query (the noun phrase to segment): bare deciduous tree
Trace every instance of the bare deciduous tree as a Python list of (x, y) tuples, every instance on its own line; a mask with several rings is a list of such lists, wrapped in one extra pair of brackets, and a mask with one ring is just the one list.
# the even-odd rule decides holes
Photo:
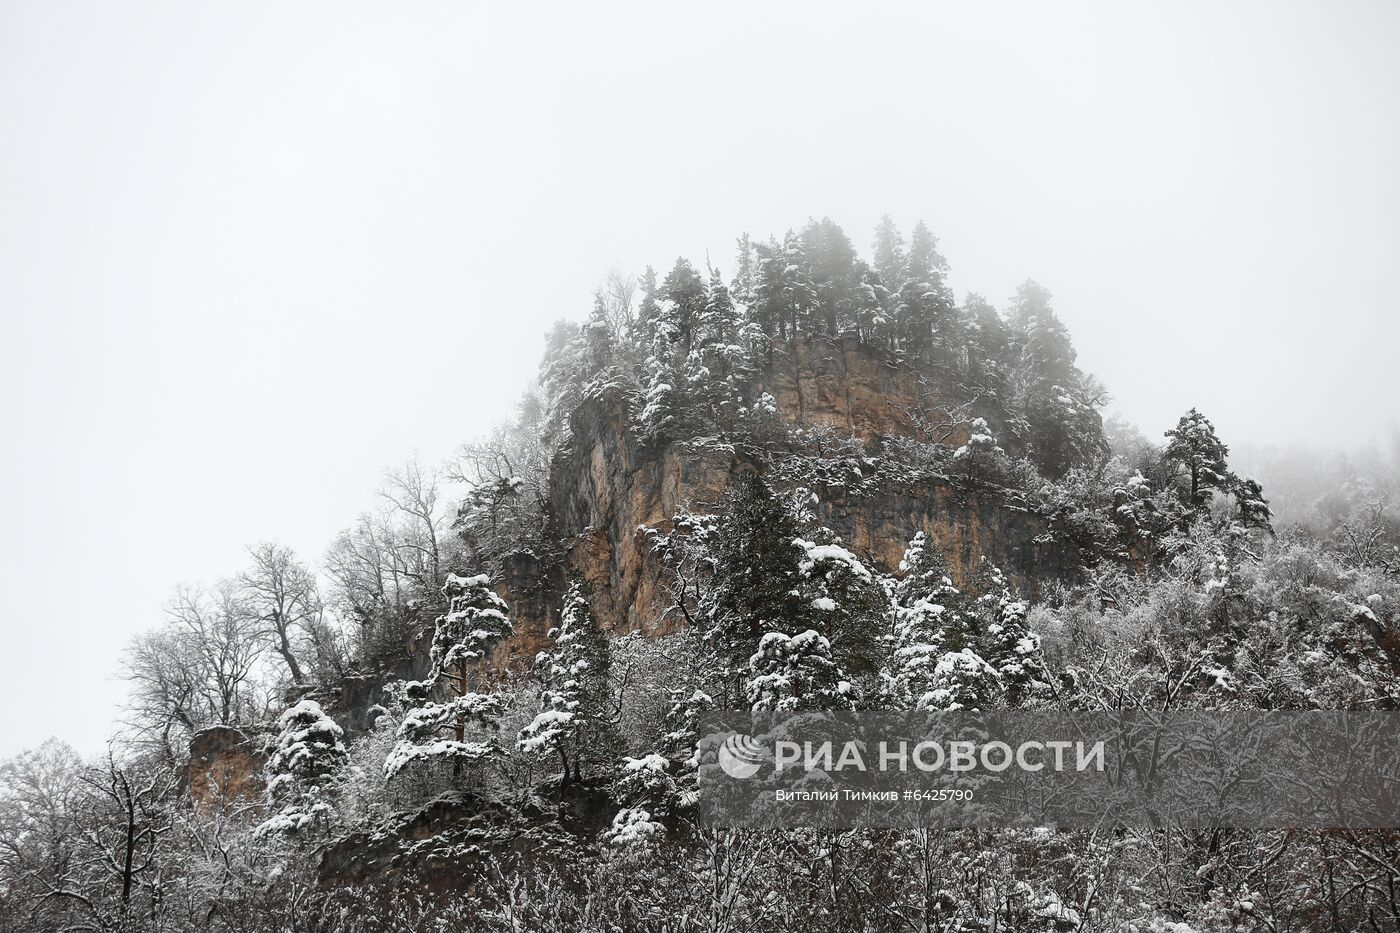
[(538, 545), (544, 536), (549, 493), (548, 482), (549, 470), (548, 453), (541, 441), (541, 409), (534, 397), (527, 394), (514, 421), (497, 427), (488, 437), (462, 446), (447, 472), (447, 478), (468, 487), (454, 524), (469, 549), (473, 565), (496, 571), (500, 560), (511, 552)]
[(159, 736), (165, 749), (174, 751), (173, 738), (177, 732), (191, 733), (210, 725), (233, 725), (251, 720), (259, 706), (259, 687), (256, 674), (265, 653), (265, 640), (260, 636), (258, 624), (241, 597), (240, 588), (232, 581), (221, 582), (211, 591), (188, 585), (179, 587), (167, 608), (167, 624), (136, 639), (128, 650), (128, 676), (133, 694), (130, 708), (138, 731)]
[(437, 591), (443, 584), (441, 535), (444, 519), (440, 513), (439, 496), (439, 477), (436, 469), (425, 470), (415, 457), (398, 469), (387, 472), (380, 494), (406, 521), (393, 547), (405, 553), (403, 564), (408, 575), (426, 590)]
[(249, 549), (253, 565), (239, 577), (243, 602), (259, 626), (259, 633), (266, 638), (285, 664), (293, 681), (298, 684), (305, 682), (305, 674), (297, 655), (296, 642), (311, 635), (321, 619), (323, 608), (314, 575), (289, 547), (271, 542), (263, 542)]
[(90, 792), (87, 805), (80, 809), (76, 822), (79, 834), (86, 844), (86, 862), (119, 890), (118, 909), (123, 920), (129, 922), (135, 908), (134, 897), (139, 886), (146, 889), (146, 908), (153, 922), (159, 910), (157, 859), (161, 852), (163, 838), (170, 830), (172, 822), (168, 801), (176, 786), (176, 772), (168, 766), (146, 767), (120, 762), (110, 750), (102, 765), (88, 770), (80, 779)]

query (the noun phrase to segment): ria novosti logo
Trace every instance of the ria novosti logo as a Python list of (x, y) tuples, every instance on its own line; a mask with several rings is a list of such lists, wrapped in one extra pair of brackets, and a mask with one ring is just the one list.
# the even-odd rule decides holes
[(871, 745), (856, 741), (816, 743), (776, 740), (771, 749), (750, 734), (732, 733), (722, 742), (716, 757), (721, 770), (731, 778), (746, 779), (755, 776), (767, 761), (772, 761), (775, 774), (796, 770), (808, 773), (819, 771), (834, 774), (845, 772), (942, 772), (954, 774), (980, 770), (994, 774), (1014, 769), (1025, 772), (1105, 771), (1105, 741), (1090, 742), (1061, 740), (1027, 741), (1014, 746), (1002, 741), (898, 742), (880, 741)]
[(763, 746), (751, 736), (736, 733), (731, 735), (722, 743), (717, 756), (718, 763), (725, 774), (733, 778), (742, 779), (754, 776), (760, 769), (765, 758)]

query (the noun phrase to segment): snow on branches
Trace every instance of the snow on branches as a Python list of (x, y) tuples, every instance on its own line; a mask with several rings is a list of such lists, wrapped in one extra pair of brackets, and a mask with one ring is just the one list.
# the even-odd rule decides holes
[(285, 711), (278, 720), (280, 732), (266, 766), (268, 798), (278, 812), (257, 828), (258, 835), (303, 834), (313, 830), (327, 831), (338, 818), (332, 800), (332, 790), (348, 761), (348, 753), (342, 741), (343, 731), (314, 700), (304, 699)]

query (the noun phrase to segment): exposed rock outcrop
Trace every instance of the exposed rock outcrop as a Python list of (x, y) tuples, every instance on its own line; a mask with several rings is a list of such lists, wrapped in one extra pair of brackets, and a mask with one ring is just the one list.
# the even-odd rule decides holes
[[(678, 622), (666, 613), (665, 579), (647, 545), (644, 529), (667, 531), (677, 510), (712, 511), (737, 472), (762, 468), (755, 458), (714, 438), (647, 444), (634, 432), (626, 394), (618, 390), (589, 399), (572, 414), (570, 441), (557, 453), (551, 469), (551, 506), (557, 530), (567, 538), (564, 566), (547, 569), (530, 554), (508, 567), (500, 589), (512, 606), (517, 634), (508, 649), (517, 665), (544, 647), (565, 574), (578, 573), (593, 586), (595, 611), (606, 630), (667, 634)], [(809, 428), (825, 424), (874, 448), (890, 435), (959, 444), (967, 437), (967, 406), (978, 405), (977, 414), (997, 422), (1000, 409), (849, 338), (830, 340), (801, 338), (777, 355), (756, 381), (752, 394), (771, 394), (780, 417), (790, 425)], [(965, 579), (985, 556), (1001, 567), (1023, 591), (1032, 594), (1040, 581), (1064, 575), (1071, 563), (1059, 547), (1042, 542), (1048, 525), (1042, 517), (993, 495), (977, 496), (935, 477), (920, 482), (888, 482), (873, 490), (822, 489), (818, 515), (859, 554), (884, 570), (895, 570), (910, 536), (921, 529), (946, 552), (955, 578)], [(945, 430), (934, 439), (924, 430), (933, 422)]]
[(190, 756), (186, 768), (186, 777), (191, 798), (196, 808), (223, 808), (231, 805), (261, 801), (265, 786), (263, 771), (267, 756), (256, 736), (232, 726), (215, 726), (197, 732), (190, 742)]
[[(753, 383), (754, 394), (765, 392), (773, 396), (783, 420), (796, 427), (826, 425), (872, 444), (884, 436), (903, 436), (958, 445), (968, 437), (968, 419), (954, 413), (964, 405), (977, 404), (978, 413), (1000, 429), (1003, 425), (1002, 410), (993, 399), (975, 398), (970, 391), (941, 376), (934, 365), (914, 365), (900, 361), (852, 336), (829, 338), (801, 336), (779, 350)], [(928, 436), (932, 427), (938, 436)]]

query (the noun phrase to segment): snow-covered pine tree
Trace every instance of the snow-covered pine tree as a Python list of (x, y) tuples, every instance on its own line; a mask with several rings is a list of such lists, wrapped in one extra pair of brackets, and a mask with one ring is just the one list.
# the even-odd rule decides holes
[(984, 711), (993, 708), (1001, 691), (996, 670), (972, 648), (965, 647), (956, 651), (947, 651), (939, 657), (929, 680), (930, 688), (916, 703), (916, 708), (934, 711)]
[(678, 577), (689, 581), (677, 595), (704, 660), (697, 683), (716, 696), (721, 709), (747, 704), (745, 685), (757, 647), (766, 634), (777, 631), (791, 639), (811, 629), (821, 636), (845, 680), (873, 680), (879, 666), (889, 604), (880, 580), (828, 530), (818, 525), (798, 504), (810, 494), (799, 490), (791, 496), (776, 496), (757, 473), (745, 473), (733, 478), (720, 513), (686, 537), (686, 568)]
[(799, 526), (786, 502), (775, 496), (758, 474), (745, 472), (732, 481), (713, 533), (708, 536), (705, 560), (709, 567), (710, 584), (696, 620), (706, 651), (712, 656), (719, 680), (732, 688), (743, 680), (762, 634), (773, 630), (793, 634), (819, 626), (818, 609), (803, 594), (808, 588), (800, 565), (805, 553), (795, 542), (799, 539)]
[(656, 338), (660, 322), (659, 287), (657, 274), (653, 266), (647, 265), (640, 279), (639, 286), (641, 297), (636, 316), (632, 322), (629, 341), (636, 347), (646, 349), (652, 346)]
[(610, 711), (611, 648), (590, 607), (588, 586), (577, 580), (571, 584), (565, 596), (559, 624), (548, 632), (554, 645), (536, 657), (536, 673), (541, 685), (541, 712), (521, 730), (517, 744), (520, 750), (543, 756), (553, 754), (559, 757), (564, 785), (583, 775), (592, 764), (617, 757), (621, 745)]
[(1260, 484), (1252, 478), (1236, 479), (1231, 487), (1236, 500), (1238, 521), (1246, 528), (1261, 528), (1272, 533), (1272, 512)]
[(704, 282), (688, 260), (679, 257), (663, 282), (660, 291), (661, 302), (660, 307), (661, 329), (670, 342), (679, 346), (681, 359), (685, 357), (696, 347), (700, 323), (705, 311), (706, 293)]
[(983, 557), (970, 588), (975, 595), (972, 612), (976, 617), (974, 625), (965, 632), (965, 646), (973, 649), (996, 672), (1004, 702), (1010, 705), (1019, 705), (1039, 691), (1048, 679), (1038, 636), (1030, 631), (1026, 623), (1028, 605), (1014, 594), (1002, 571)]
[(893, 649), (883, 672), (885, 700), (896, 708), (924, 707), (947, 710), (982, 710), (1001, 705), (1020, 705), (1037, 694), (1048, 679), (1038, 639), (1026, 625), (1027, 604), (1015, 597), (1000, 570), (984, 559), (966, 592), (960, 591), (945, 574), (941, 556), (920, 532), (910, 543), (900, 567), (906, 574), (896, 587)]
[(887, 318), (893, 319), (896, 312), (899, 292), (904, 283), (907, 264), (907, 257), (904, 240), (890, 215), (884, 215), (876, 227), (873, 246), (872, 267), (884, 288), (883, 303)]
[(1001, 688), (1006, 704), (1013, 707), (1020, 706), (1044, 690), (1049, 680), (1042, 653), (1039, 636), (1032, 632), (1027, 625), (1028, 604), (1014, 596), (1003, 582), (1003, 588), (995, 603), (995, 618), (987, 625), (983, 651), (983, 657), (999, 676)]
[(1134, 471), (1133, 475), (1115, 487), (1112, 494), (1112, 519), (1118, 530), (1118, 536), (1121, 543), (1121, 555), (1131, 560), (1143, 560), (1150, 552), (1149, 548), (1154, 545), (1156, 536), (1166, 527), (1157, 508), (1151, 482), (1139, 471)]
[(713, 362), (711, 369), (719, 379), (725, 379), (732, 371), (734, 361), (731, 356), (740, 337), (741, 321), (731, 293), (717, 269), (711, 268), (704, 306), (699, 321), (699, 342)]
[(853, 706), (855, 690), (833, 658), (830, 642), (816, 631), (809, 629), (792, 636), (776, 631), (764, 635), (750, 661), (750, 674), (746, 687), (746, 695), (752, 709), (759, 711), (783, 711), (849, 709)]
[(589, 378), (587, 345), (577, 323), (561, 320), (556, 322), (546, 336), (546, 350), (540, 366), (540, 380), (544, 393), (545, 403), (543, 437), (545, 444), (552, 447), (567, 439), (569, 426), (568, 418), (581, 401)]
[(881, 279), (872, 268), (862, 261), (857, 261), (855, 274), (856, 280), (852, 311), (852, 324), (859, 339), (866, 344), (888, 348), (890, 336), (889, 327), (891, 318), (888, 309), (891, 303), (889, 294)]
[(731, 423), (743, 401), (743, 385), (751, 371), (742, 320), (728, 288), (717, 270), (711, 269), (705, 304), (698, 326), (699, 349), (691, 354), (698, 361), (688, 366), (687, 379), (690, 397), (702, 405), (709, 416), (723, 424)]
[(1162, 454), (1164, 461), (1174, 466), (1184, 479), (1183, 499), (1193, 508), (1202, 509), (1208, 507), (1215, 491), (1228, 491), (1231, 484), (1231, 475), (1227, 465), (1228, 448), (1217, 436), (1211, 422), (1194, 407), (1179, 419), (1177, 427), (1164, 433), (1169, 441)]
[(584, 378), (590, 381), (596, 378), (614, 364), (617, 351), (604, 293), (600, 290), (595, 293), (595, 298), (593, 308), (581, 334), (584, 346)]
[(903, 576), (894, 588), (892, 649), (882, 672), (882, 692), (886, 702), (896, 709), (912, 709), (933, 686), (932, 679), (938, 660), (943, 654), (943, 633), (952, 614), (960, 611), (961, 595), (949, 578), (943, 557), (921, 530), (909, 542), (899, 566)]
[(749, 234), (745, 232), (737, 239), (736, 246), (735, 273), (730, 285), (730, 290), (735, 301), (741, 306), (746, 308), (753, 303), (756, 284), (756, 259), (753, 243)]
[(1005, 322), (992, 304), (980, 295), (969, 293), (964, 299), (960, 315), (965, 322), (967, 332), (970, 375), (975, 379), (982, 380), (988, 388), (997, 389), (1004, 387), (1012, 363), (1010, 337)]
[(1000, 481), (1004, 470), (1005, 454), (984, 418), (978, 417), (972, 422), (967, 442), (955, 451), (954, 457), (969, 485), (975, 487)]
[(643, 365), (641, 410), (637, 416), (637, 430), (642, 439), (650, 443), (660, 443), (667, 439), (683, 436), (688, 422), (689, 402), (688, 390), (690, 386), (685, 372), (688, 359), (679, 358), (679, 350), (673, 346), (664, 330), (658, 334)]
[(314, 700), (303, 699), (285, 711), (277, 720), (280, 731), (266, 765), (268, 799), (274, 814), (257, 828), (258, 835), (283, 835), (301, 837), (328, 831), (338, 819), (334, 802), (334, 787), (349, 760), (341, 729)]
[(835, 335), (852, 324), (856, 295), (856, 252), (848, 237), (830, 218), (825, 217), (818, 221), (811, 221), (803, 229), (800, 236), (805, 260), (810, 271), (813, 293), (813, 331)]
[(799, 240), (790, 232), (783, 244), (772, 238), (765, 243), (754, 244), (757, 265), (755, 294), (751, 310), (753, 319), (770, 343), (785, 342), (797, 334), (797, 321), (805, 312), (805, 303), (810, 296), (810, 287), (805, 274)]
[[(404, 697), (412, 707), (400, 723), (397, 743), (385, 762), (385, 775), (392, 778), (414, 762), (452, 762), (454, 773), (499, 751), (494, 735), (497, 719), (506, 706), (502, 698), (494, 694), (476, 692), (474, 680), (481, 665), (500, 641), (513, 633), (506, 603), (491, 590), (486, 575), (462, 576), (450, 573), (442, 590), (449, 602), (448, 611), (437, 619), (431, 650), (432, 669), (427, 680), (405, 684)], [(468, 741), (468, 727), (493, 733), (483, 739)], [(439, 702), (431, 698), (439, 693), (447, 697)]]
[(1097, 408), (1101, 389), (1079, 370), (1069, 333), (1052, 309), (1050, 292), (1031, 279), (1021, 285), (1013, 299), (1010, 320), (1011, 337), (1019, 358), (1012, 374), (1012, 392), (1030, 428), (1027, 439), (1032, 459), (1045, 475), (1056, 480), (1071, 468), (1103, 459), (1109, 451), (1103, 433), (1102, 418)]
[(798, 538), (795, 543), (805, 552), (798, 567), (805, 580), (804, 594), (816, 612), (817, 630), (828, 640), (834, 656), (846, 676), (863, 681), (877, 673), (883, 648), (879, 638), (886, 627), (889, 607), (887, 594), (873, 573), (827, 529), (818, 526), (810, 532), (815, 540)]
[(812, 334), (817, 332), (816, 319), (817, 311), (816, 288), (812, 278), (810, 264), (803, 245), (802, 239), (795, 231), (787, 231), (782, 244), (782, 260), (784, 264), (784, 274), (783, 283), (785, 291), (783, 306), (787, 314), (787, 335), (794, 338), (799, 334)]
[(961, 347), (962, 339), (959, 329), (954, 296), (946, 283), (948, 263), (937, 250), (937, 240), (921, 220), (915, 227), (911, 238), (904, 281), (901, 285), (897, 323), (902, 347), (914, 354), (930, 347), (936, 348), (940, 361), (947, 363), (952, 361), (954, 349)]
[(881, 692), (884, 702), (894, 709), (911, 709), (933, 687), (932, 679), (938, 661), (942, 656), (942, 634), (947, 625), (946, 616), (955, 610), (941, 602), (920, 599), (911, 605), (895, 607), (893, 631), (893, 647), (882, 673)]
[(918, 531), (908, 543), (899, 565), (899, 570), (903, 575), (896, 586), (895, 595), (900, 605), (910, 605), (921, 599), (930, 599), (951, 592), (956, 593), (952, 586), (945, 558), (923, 531)]

